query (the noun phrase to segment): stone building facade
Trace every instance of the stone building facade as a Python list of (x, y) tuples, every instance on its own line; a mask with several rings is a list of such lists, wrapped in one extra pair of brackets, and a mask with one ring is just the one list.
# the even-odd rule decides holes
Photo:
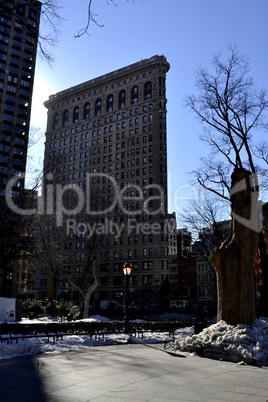
[[(67, 283), (63, 272), (68, 273), (77, 286), (89, 286), (92, 281), (92, 262), (96, 262), (98, 279), (100, 283), (94, 294), (96, 300), (123, 298), (125, 282), (122, 270), (124, 262), (131, 264), (130, 290), (133, 300), (140, 304), (145, 287), (147, 293), (154, 288), (154, 283), (161, 283), (169, 272), (168, 261), (167, 172), (166, 74), (169, 69), (169, 64), (164, 56), (156, 55), (149, 58), (51, 95), (45, 103), (48, 113), (44, 165), (44, 180), (43, 197), (46, 201), (45, 213), (46, 217), (46, 228), (55, 233), (64, 233), (61, 243), (63, 258), (62, 266), (58, 271), (57, 288), (64, 291), (68, 288), (69, 298), (75, 298), (75, 287)], [(39, 295), (44, 291), (39, 287)]]

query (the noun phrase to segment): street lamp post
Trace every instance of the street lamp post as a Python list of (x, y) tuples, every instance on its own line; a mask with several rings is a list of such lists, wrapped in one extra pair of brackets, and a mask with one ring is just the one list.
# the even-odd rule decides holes
[(125, 263), (123, 267), (123, 272), (126, 277), (126, 309), (125, 320), (126, 328), (129, 323), (129, 278), (131, 274), (132, 270), (132, 268), (129, 263)]

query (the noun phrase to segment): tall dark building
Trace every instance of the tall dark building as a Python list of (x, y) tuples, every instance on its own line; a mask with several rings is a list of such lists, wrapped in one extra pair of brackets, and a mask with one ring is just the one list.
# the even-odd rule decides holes
[[(6, 0), (0, 2), (0, 206), (0, 296), (16, 297), (18, 259), (25, 249), (26, 245), (26, 224), (24, 218), (8, 209), (11, 205), (10, 200), (4, 198), (8, 184), (12, 183), (9, 193), (12, 197), (12, 203), (18, 198), (20, 205), (25, 202), (24, 181), (24, 175), (26, 168), (26, 164), (30, 119), (35, 66), (40, 15), (41, 3), (35, 0)], [(11, 182), (8, 181), (15, 176), (19, 179)]]
[[(123, 265), (127, 260), (133, 267), (130, 282), (132, 296), (137, 295), (145, 288), (153, 290), (156, 283), (161, 283), (168, 274), (167, 193), (167, 179), (166, 74), (170, 67), (164, 56), (157, 55), (67, 89), (50, 96), (45, 103), (48, 113), (44, 165), (44, 178), (51, 191), (52, 185), (56, 194), (56, 205), (49, 205), (47, 217), (51, 223), (46, 226), (55, 229), (64, 228), (66, 236), (62, 242), (63, 253), (69, 253), (68, 261), (64, 262), (63, 271), (79, 273), (82, 278), (76, 277), (76, 283), (81, 282), (90, 253), (96, 259), (101, 252), (101, 257), (98, 262), (100, 284), (95, 293), (95, 297), (100, 300), (116, 298), (124, 290)], [(63, 276), (59, 281), (61, 288), (65, 288), (64, 281)], [(46, 296), (40, 284), (39, 296)], [(46, 183), (43, 192), (46, 194)]]
[[(32, 96), (38, 36), (41, 2), (34, 0), (30, 1), (24, 0), (8, 0), (0, 2), (0, 112), (0, 194), (4, 194), (7, 182), (12, 176), (21, 174), (25, 172), (29, 131)], [(19, 187), (14, 187), (13, 192), (14, 197), (23, 189), (23, 180)]]

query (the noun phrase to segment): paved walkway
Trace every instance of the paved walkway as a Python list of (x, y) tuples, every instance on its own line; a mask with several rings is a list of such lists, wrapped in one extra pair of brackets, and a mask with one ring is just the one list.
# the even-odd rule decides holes
[(28, 356), (7, 360), (0, 360), (0, 401), (7, 402), (75, 402), (96, 401), (94, 402), (121, 401), (127, 402), (136, 401), (150, 401), (154, 402), (171, 401), (218, 402), (222, 401), (261, 402), (268, 402), (268, 367), (264, 368), (242, 365), (192, 356), (185, 357), (167, 352), (163, 349), (163, 345), (131, 345), (92, 347), (85, 351), (69, 352), (58, 354), (45, 354), (32, 357)]

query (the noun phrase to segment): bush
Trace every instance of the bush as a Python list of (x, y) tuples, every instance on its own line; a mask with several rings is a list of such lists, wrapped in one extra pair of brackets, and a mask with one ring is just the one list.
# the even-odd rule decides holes
[(37, 300), (24, 300), (22, 304), (22, 314), (25, 315), (29, 315), (29, 313), (34, 313), (35, 316), (44, 314), (44, 311), (41, 302)]
[(67, 316), (70, 312), (70, 307), (69, 303), (62, 299), (59, 302), (58, 306), (57, 304), (57, 311), (58, 315)]
[(30, 299), (23, 301), (22, 306), (22, 314), (25, 316), (29, 316), (31, 312), (35, 317), (38, 316), (50, 315), (55, 316), (63, 316), (67, 317), (70, 311), (70, 307), (69, 303), (61, 299), (57, 305), (56, 302), (53, 304), (46, 302), (38, 300), (28, 300)]

